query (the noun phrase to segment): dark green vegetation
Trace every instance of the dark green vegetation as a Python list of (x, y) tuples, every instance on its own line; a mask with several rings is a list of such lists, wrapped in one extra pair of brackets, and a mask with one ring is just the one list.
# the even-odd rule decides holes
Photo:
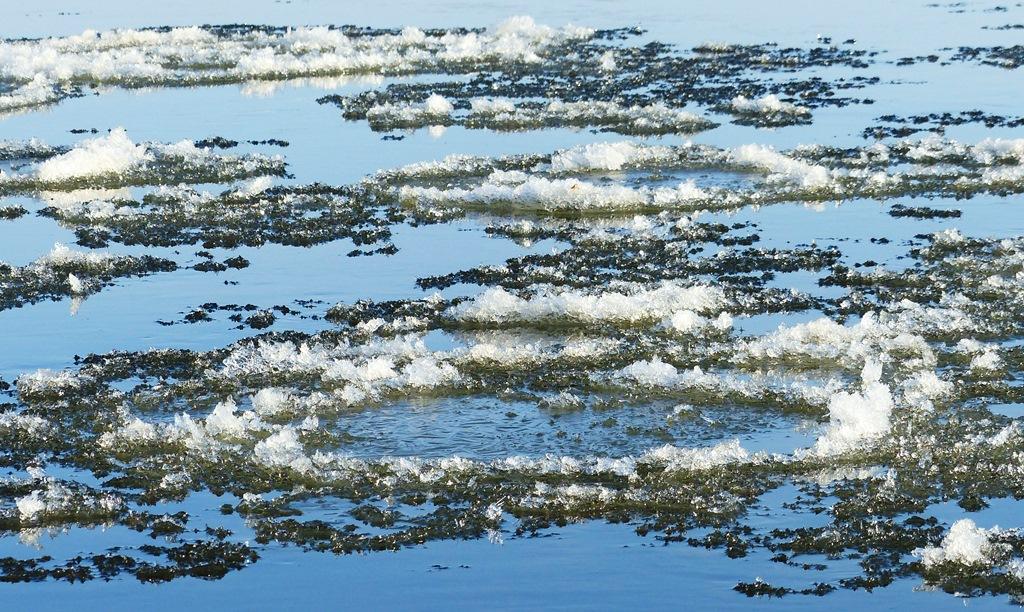
[[(715, 122), (695, 116), (682, 118), (672, 111), (690, 106), (713, 108), (722, 112), (732, 112), (731, 101), (738, 96), (753, 98), (774, 94), (809, 108), (872, 102), (846, 95), (878, 79), (860, 75), (832, 80), (804, 76), (808, 70), (837, 65), (859, 70), (868, 68), (875, 53), (844, 46), (820, 46), (808, 49), (784, 48), (772, 44), (701, 46), (681, 55), (671, 46), (655, 43), (634, 47), (623, 45), (607, 46), (600, 35), (590, 41), (574, 44), (571, 53), (548, 62), (496, 71), (479, 71), (468, 80), (433, 83), (393, 84), (380, 91), (369, 91), (352, 97), (326, 96), (318, 102), (338, 105), (347, 120), (367, 120), (374, 131), (415, 128), (430, 125), (461, 125), (473, 129), (520, 130), (547, 127), (578, 127), (625, 134), (659, 134), (695, 132), (715, 127)], [(743, 125), (778, 126), (809, 122), (809, 115), (739, 114), (737, 121)], [(431, 96), (441, 96), (450, 102), (455, 115), (418, 108)], [(474, 109), (474, 101), (497, 99), (505, 105), (481, 105)], [(609, 33), (628, 40), (631, 31)], [(601, 68), (605, 57), (609, 67)]]

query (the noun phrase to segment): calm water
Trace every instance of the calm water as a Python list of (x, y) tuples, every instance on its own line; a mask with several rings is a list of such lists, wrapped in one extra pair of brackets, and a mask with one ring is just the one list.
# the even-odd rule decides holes
[[(876, 592), (840, 590), (823, 599), (797, 596), (751, 600), (731, 590), (738, 580), (806, 581), (800, 570), (769, 562), (764, 551), (733, 561), (721, 552), (637, 537), (632, 526), (593, 521), (550, 530), (537, 537), (434, 542), (396, 552), (338, 556), (272, 544), (261, 549), (259, 563), (214, 582), (188, 578), (161, 585), (141, 584), (129, 576), (70, 585), (56, 582), (0, 586), (0, 602), (8, 609), (127, 608), (301, 609), (310, 607), (623, 609), (627, 607), (721, 609), (761, 606), (783, 609), (932, 607), (938, 609), (1004, 607), (1006, 598), (963, 599), (924, 589), (919, 578), (904, 579)], [(641, 26), (647, 38), (689, 47), (707, 41), (812, 46), (820, 34), (883, 53), (867, 72), (881, 81), (855, 93), (876, 103), (815, 110), (813, 124), (768, 130), (729, 124), (692, 136), (692, 141), (728, 147), (756, 141), (783, 149), (802, 143), (862, 146), (861, 131), (879, 116), (978, 109), (997, 114), (1020, 114), (1020, 73), (969, 63), (897, 67), (892, 60), (950, 47), (1020, 43), (1021, 32), (985, 30), (981, 27), (1023, 21), (1024, 8), (993, 13), (994, 2), (966, 2), (961, 12), (920, 2), (651, 2), (636, 6), (599, 0), (560, 2), (333, 2), (322, 0), (223, 2), (172, 0), (151, 6), (121, 1), (44, 0), (0, 5), (0, 35), (5, 38), (63, 36), (89, 29), (231, 23), (449, 27), (493, 25), (511, 14), (528, 14), (546, 25)], [(211, 250), (217, 260), (242, 254), (251, 266), (213, 275), (189, 270), (125, 279), (85, 300), (72, 316), (69, 299), (0, 311), (0, 378), (10, 381), (35, 369), (72, 367), (75, 355), (155, 348), (214, 349), (255, 333), (235, 328), (223, 312), (208, 324), (163, 326), (206, 302), (271, 305), (320, 300), (305, 313), (321, 315), (334, 303), (424, 297), (415, 280), (566, 246), (551, 238), (527, 246), (485, 234), (486, 222), (471, 217), (447, 224), (394, 228), (397, 255), (348, 258), (354, 244), (344, 239), (307, 249), (277, 245)], [(485, 155), (533, 153), (625, 137), (564, 128), (506, 134), (453, 127), (438, 135), (420, 129), (397, 141), (383, 140), (363, 122), (345, 122), (335, 106), (314, 104), (322, 94), (353, 94), (400, 80), (353, 79), (322, 87), (286, 82), (272, 89), (233, 85), (106, 92), (0, 120), (0, 139), (40, 138), (51, 144), (72, 144), (80, 139), (68, 130), (124, 126), (135, 141), (173, 142), (216, 135), (235, 140), (283, 139), (292, 183), (349, 184), (379, 170), (458, 153)], [(363, 439), (353, 451), (360, 456), (461, 456), (484, 459), (520, 454), (609, 452), (615, 455), (642, 452), (650, 440), (627, 440), (614, 449), (606, 437), (572, 443), (572, 434), (588, 435), (594, 415), (570, 414), (553, 427), (538, 406), (485, 399), (404, 402), (352, 415), (346, 431)], [(899, 268), (907, 239), (954, 226), (967, 235), (998, 237), (1024, 234), (1018, 199), (982, 196), (964, 206), (961, 218), (907, 221), (890, 218), (880, 202), (855, 200), (814, 209), (794, 203), (705, 216), (702, 221), (757, 222), (764, 249), (808, 242), (839, 246), (850, 261), (873, 259)], [(738, 436), (748, 449), (784, 452), (813, 443), (817, 432), (797, 417), (737, 417), (726, 408), (708, 414), (723, 425), (677, 433), (676, 441), (698, 446)], [(74, 233), (35, 213), (45, 203), (30, 197), (13, 197), (31, 213), (0, 225), (0, 261), (22, 266), (48, 252), (55, 242), (75, 243)], [(73, 527), (28, 544), (11, 535), (0, 539), (0, 555), (65, 557), (139, 543), (140, 535), (117, 525), (109, 529)], [(242, 518), (221, 516), (218, 508), (236, 499), (198, 492), (172, 509), (186, 508), (201, 525), (204, 516), (233, 530), (240, 541), (254, 536)], [(753, 510), (758, 528), (813, 524), (818, 516), (782, 508), (783, 494), (775, 490)], [(144, 248), (111, 244), (109, 251), (165, 256), (181, 264), (195, 264), (198, 247)], [(968, 124), (949, 128), (945, 135), (969, 143), (991, 136), (1022, 137), (1023, 131)], [(804, 314), (753, 317), (736, 323), (741, 331), (756, 334), (813, 317)], [(979, 524), (1019, 524), (1019, 503), (996, 503), (975, 519)], [(284, 315), (271, 329), (313, 332), (332, 327), (323, 319)], [(777, 287), (815, 288), (816, 275), (778, 275)], [(837, 579), (850, 569), (839, 561), (814, 580)], [(959, 507), (930, 509), (942, 520), (958, 519)], [(525, 418), (516, 423), (504, 422), (501, 415), (512, 408)], [(331, 516), (327, 500), (305, 514)], [(460, 341), (442, 333), (431, 340), (441, 347)], [(668, 136), (645, 141), (679, 145), (684, 137)], [(472, 294), (474, 287), (456, 286), (444, 295)], [(648, 419), (656, 424), (668, 408), (658, 405)], [(570, 433), (568, 442), (552, 437), (556, 428)], [(892, 241), (884, 246), (867, 241), (882, 235)]]

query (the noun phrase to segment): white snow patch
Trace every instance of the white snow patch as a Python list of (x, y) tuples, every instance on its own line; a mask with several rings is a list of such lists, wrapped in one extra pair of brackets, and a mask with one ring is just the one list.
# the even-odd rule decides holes
[(964, 518), (955, 522), (939, 546), (920, 548), (914, 551), (915, 555), (919, 556), (926, 567), (931, 567), (944, 563), (954, 563), (964, 565), (990, 565), (993, 561), (993, 554), (999, 550), (990, 540), (991, 536), (1000, 532), (998, 528), (987, 529), (979, 528), (973, 520)]
[(456, 319), (475, 321), (540, 321), (548, 319), (572, 319), (580, 321), (618, 321), (635, 322), (666, 317), (680, 310), (689, 310), (699, 312), (715, 312), (727, 303), (722, 289), (703, 285), (689, 287), (667, 282), (653, 289), (635, 288), (631, 291), (608, 291), (592, 294), (570, 289), (542, 288), (531, 298), (521, 298), (500, 287), (490, 288), (475, 298), (452, 307), (446, 313)]
[(257, 443), (254, 448), (254, 454), (258, 461), (265, 465), (272, 467), (287, 467), (300, 472), (308, 472), (313, 468), (311, 459), (305, 455), (304, 448), (299, 439), (296, 430), (291, 427), (285, 427), (278, 432)]
[(756, 144), (747, 144), (732, 150), (731, 157), (736, 163), (753, 166), (770, 172), (769, 179), (782, 180), (807, 188), (821, 188), (831, 186), (834, 182), (828, 169), (823, 166), (811, 164), (785, 155), (768, 146)]
[(825, 432), (816, 442), (812, 450), (818, 455), (827, 456), (858, 450), (888, 433), (894, 402), (889, 386), (880, 382), (882, 367), (878, 361), (868, 361), (862, 372), (862, 384), (863, 388), (861, 392), (837, 392), (830, 398), (828, 406), (830, 422)]
[(58, 182), (82, 177), (122, 173), (153, 159), (145, 145), (133, 143), (124, 129), (119, 127), (111, 131), (108, 135), (86, 140), (80, 143), (73, 150), (42, 162), (36, 169), (36, 174), (40, 180), (47, 182)]
[(808, 109), (780, 100), (776, 94), (770, 94), (759, 98), (751, 99), (741, 95), (734, 98), (731, 102), (730, 106), (733, 111), (744, 114), (755, 114), (768, 115), (777, 114), (799, 116), (804, 116), (811, 113)]

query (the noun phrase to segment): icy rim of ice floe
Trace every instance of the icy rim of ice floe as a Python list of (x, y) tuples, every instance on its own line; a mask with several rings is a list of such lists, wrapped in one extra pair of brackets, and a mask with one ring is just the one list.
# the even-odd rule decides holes
[(111, 187), (188, 182), (221, 182), (266, 175), (284, 175), (284, 158), (252, 154), (239, 156), (217, 153), (209, 149), (197, 147), (192, 141), (184, 140), (173, 144), (135, 143), (123, 128), (117, 127), (107, 135), (84, 139), (65, 152), (37, 142), (7, 147), (23, 158), (36, 158), (41, 160), (25, 169), (10, 173), (0, 172), (0, 194), (40, 190), (71, 190), (86, 187)]
[(0, 113), (52, 104), (79, 94), (81, 85), (160, 86), (235, 83), (259, 79), (284, 79), (448, 71), (463, 65), (502, 65), (512, 62), (531, 65), (545, 60), (550, 52), (569, 42), (590, 40), (596, 31), (570, 25), (559, 29), (537, 24), (530, 17), (513, 17), (487, 30), (422, 30), (411, 26), (399, 31), (370, 31), (328, 27), (260, 28), (199, 26), (152, 29), (125, 29), (100, 32), (89, 30), (71, 37), (0, 41), (0, 78), (15, 88), (0, 95)]
[[(79, 299), (96, 292), (112, 282), (113, 278), (144, 275), (161, 271), (172, 271), (178, 266), (172, 261), (147, 255), (140, 256), (118, 255), (102, 252), (75, 250), (57, 242), (49, 253), (24, 266), (18, 267), (0, 263), (0, 311), (47, 299), (58, 299), (69, 296)], [(72, 306), (72, 314), (76, 307)]]
[(593, 126), (623, 134), (648, 135), (671, 134), (690, 134), (717, 127), (713, 121), (687, 110), (668, 106), (661, 102), (646, 104), (623, 105), (613, 101), (593, 101), (567, 102), (556, 100), (542, 103), (517, 101), (505, 98), (473, 98), (468, 101), (469, 109), (456, 109), (452, 102), (437, 94), (432, 94), (423, 102), (382, 103), (366, 109), (365, 117), (371, 128), (377, 131), (458, 125), (473, 129), (516, 131), (544, 128)]
[[(815, 201), (911, 195), (963, 197), (982, 192), (1014, 193), (1024, 190), (1024, 140), (987, 139), (973, 145), (931, 138), (890, 144), (876, 144), (840, 158), (826, 147), (802, 146), (784, 153), (763, 145), (752, 144), (726, 149), (691, 144), (671, 147), (621, 143), (583, 145), (544, 156), (494, 158), (450, 157), (438, 162), (422, 163), (380, 173), (373, 180), (399, 184), (394, 193), (397, 200), (422, 206), (456, 205), (469, 206), (511, 206), (552, 210), (690, 210), (736, 208), (744, 205), (803, 200)], [(760, 175), (760, 180), (750, 188), (729, 188), (698, 185), (692, 178), (673, 186), (638, 186), (590, 181), (585, 174), (639, 169), (706, 169)], [(441, 187), (429, 183), (444, 178), (449, 184)], [(460, 179), (466, 186), (450, 186), (451, 179)], [(426, 185), (406, 184), (419, 181)]]

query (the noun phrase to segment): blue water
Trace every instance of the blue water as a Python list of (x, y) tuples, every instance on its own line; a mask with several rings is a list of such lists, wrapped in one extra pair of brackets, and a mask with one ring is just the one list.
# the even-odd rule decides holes
[[(7, 609), (240, 609), (376, 608), (399, 609), (746, 609), (751, 606), (793, 609), (1003, 608), (1005, 598), (960, 599), (923, 589), (919, 580), (907, 579), (873, 593), (840, 590), (824, 598), (749, 599), (731, 590), (738, 579), (804, 584), (806, 572), (767, 561), (765, 551), (734, 561), (721, 552), (638, 537), (631, 526), (592, 522), (550, 530), (541, 537), (432, 543), (392, 553), (334, 556), (274, 545), (261, 549), (258, 564), (214, 582), (186, 578), (162, 585), (144, 585), (129, 577), (70, 585), (58, 582), (0, 586), (0, 607)], [(965, 14), (919, 2), (649, 2), (639, 5), (599, 0), (498, 2), (441, 0), (429, 3), (252, 0), (220, 2), (174, 0), (153, 4), (123, 1), (41, 0), (29, 3), (0, 2), (0, 37), (55, 36), (119, 27), (224, 23), (488, 26), (514, 14), (530, 14), (540, 23), (616, 27), (635, 24), (649, 30), (645, 37), (687, 47), (706, 41), (811, 45), (818, 35), (857, 39), (859, 47), (884, 51), (884, 59), (864, 72), (882, 77), (881, 83), (856, 93), (877, 103), (816, 110), (813, 125), (761, 131), (728, 123), (691, 139), (724, 147), (757, 141), (783, 148), (810, 142), (844, 146), (862, 145), (860, 131), (878, 116), (978, 109), (1001, 114), (1020, 113), (1020, 74), (975, 64), (917, 65), (909, 71), (884, 62), (961, 45), (1013, 44), (1021, 34), (983, 30), (980, 26), (1019, 22), (1024, 11), (986, 12), (994, 2), (967, 2)], [(555, 240), (525, 246), (486, 235), (480, 222), (471, 218), (450, 224), (394, 228), (397, 256), (346, 258), (353, 245), (344, 240), (307, 249), (276, 245), (212, 252), (217, 260), (239, 253), (252, 263), (248, 269), (206, 274), (187, 270), (123, 280), (84, 301), (72, 317), (69, 299), (0, 312), (0, 377), (9, 381), (33, 369), (70, 367), (76, 354), (177, 347), (200, 350), (221, 347), (254, 332), (234, 329), (224, 314), (211, 324), (160, 326), (157, 320), (176, 320), (203, 302), (293, 306), (296, 299), (322, 300), (318, 314), (336, 302), (424, 297), (414, 280), (557, 248)], [(239, 140), (276, 138), (290, 141), (288, 149), (252, 148), (285, 155), (295, 183), (349, 184), (377, 170), (458, 153), (489, 155), (535, 153), (618, 137), (575, 130), (505, 133), (450, 128), (437, 138), (422, 129), (398, 141), (383, 141), (363, 123), (344, 122), (336, 106), (315, 104), (320, 95), (375, 89), (382, 84), (356, 80), (330, 88), (286, 84), (264, 96), (239, 86), (108, 92), (0, 120), (0, 139), (40, 138), (52, 144), (73, 144), (71, 129), (125, 127), (133, 139), (168, 142), (216, 135)], [(353, 417), (351, 429), (368, 437), (363, 453), (438, 456), (456, 453), (485, 458), (516, 453), (539, 454), (548, 447), (531, 436), (536, 425), (517, 429), (494, 419), (508, 407), (448, 401), (444, 410), (402, 405)], [(951, 227), (949, 220), (892, 220), (877, 201), (850, 201), (817, 211), (794, 203), (706, 217), (705, 221), (756, 222), (765, 249), (814, 240), (821, 246), (838, 245), (852, 262), (872, 258), (892, 264), (914, 235)], [(0, 538), (0, 556), (50, 555), (60, 558), (138, 542), (139, 535), (120, 526), (108, 530), (76, 528), (40, 538), (38, 551), (12, 537)], [(22, 265), (49, 251), (54, 242), (74, 243), (74, 233), (32, 213), (14, 221), (0, 221), (0, 261)], [(968, 235), (1009, 236), (1024, 233), (1016, 200), (981, 196), (964, 205), (955, 225)], [(740, 436), (747, 448), (783, 451), (808, 444), (816, 434), (794, 420), (777, 419), (752, 433), (732, 429), (681, 442)], [(197, 493), (184, 503), (190, 512), (233, 529), (243, 539), (251, 532), (241, 519), (218, 514), (224, 499)], [(756, 526), (812, 524), (818, 517), (794, 514), (766, 498)], [(967, 142), (990, 136), (1022, 136), (1022, 131), (967, 125), (948, 129), (947, 135)], [(737, 322), (738, 329), (753, 334), (810, 318), (806, 313)], [(168, 256), (183, 264), (195, 263), (194, 248), (147, 249), (112, 245), (110, 251)], [(273, 328), (316, 332), (329, 326), (325, 321), (285, 316)], [(987, 509), (993, 519), (1012, 527), (1019, 504)], [(584, 429), (606, 415), (569, 415), (559, 427)], [(798, 273), (777, 279), (779, 286), (810, 287), (814, 276)], [(819, 580), (835, 580), (857, 569), (836, 562)], [(893, 241), (883, 247), (867, 240), (883, 234)], [(19, 200), (34, 213), (42, 204), (25, 197)], [(430, 436), (416, 436), (440, 419)], [(548, 449), (584, 453), (587, 447)], [(395, 439), (372, 440), (382, 430)], [(656, 139), (674, 145), (683, 137)]]

